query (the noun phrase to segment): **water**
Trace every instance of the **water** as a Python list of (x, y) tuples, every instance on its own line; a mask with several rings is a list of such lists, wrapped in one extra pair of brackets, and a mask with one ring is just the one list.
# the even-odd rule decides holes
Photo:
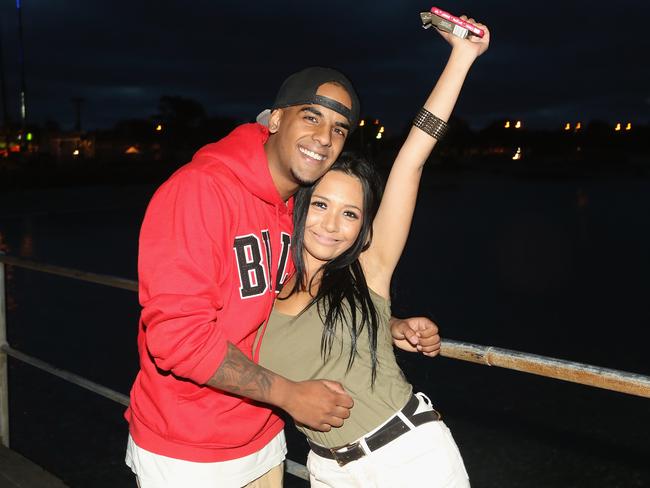
[[(650, 375), (650, 362), (646, 350), (650, 320), (650, 224), (650, 181), (623, 179), (540, 181), (448, 176), (424, 183), (411, 236), (393, 283), (395, 315), (430, 314), (439, 324), (444, 337), (503, 347)], [(433, 398), (460, 446), (474, 486), (593, 487), (650, 487), (649, 400), (504, 370), (441, 358), (429, 359), (402, 354), (398, 357), (412, 383)], [(14, 347), (126, 393), (137, 370), (136, 335), (138, 307), (134, 293), (16, 269), (9, 270), (9, 341)], [(39, 261), (135, 279), (138, 226), (153, 186), (62, 189), (0, 195), (0, 237), (11, 254)], [(11, 385), (12, 446), (75, 487), (135, 486), (122, 458), (127, 430), (121, 407), (12, 360)], [(303, 441), (289, 430), (291, 458), (303, 463), (306, 450)]]

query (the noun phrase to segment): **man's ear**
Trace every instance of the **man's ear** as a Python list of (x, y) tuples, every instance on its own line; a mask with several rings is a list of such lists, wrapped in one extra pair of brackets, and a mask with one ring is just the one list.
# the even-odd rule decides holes
[(269, 123), (268, 128), (270, 133), (273, 134), (277, 132), (280, 126), (282, 117), (283, 111), (282, 109), (276, 109), (271, 112), (269, 119)]

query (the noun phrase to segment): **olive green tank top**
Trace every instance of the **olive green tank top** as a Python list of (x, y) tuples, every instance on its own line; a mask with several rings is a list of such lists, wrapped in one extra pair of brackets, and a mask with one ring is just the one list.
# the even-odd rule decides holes
[(371, 291), (371, 297), (378, 314), (377, 361), (377, 374), (373, 390), (371, 386), (371, 362), (368, 336), (365, 327), (357, 339), (357, 355), (351, 368), (347, 371), (351, 339), (346, 325), (338, 324), (330, 355), (324, 360), (321, 354), (321, 341), (323, 324), (315, 304), (299, 316), (290, 316), (273, 310), (265, 330), (258, 332), (257, 343), (263, 334), (259, 357), (259, 364), (293, 381), (300, 381), (312, 379), (327, 379), (340, 382), (353, 399), (354, 404), (349, 417), (340, 428), (334, 428), (329, 432), (318, 432), (303, 426), (297, 426), (308, 438), (321, 445), (328, 447), (336, 447), (352, 442), (380, 425), (406, 404), (412, 392), (412, 387), (406, 380), (395, 359), (389, 324), (390, 314), (390, 305), (387, 300)]

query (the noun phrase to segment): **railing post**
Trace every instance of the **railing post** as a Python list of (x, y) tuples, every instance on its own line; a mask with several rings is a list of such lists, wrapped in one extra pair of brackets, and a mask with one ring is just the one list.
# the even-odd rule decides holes
[[(0, 441), (5, 447), (9, 447), (9, 428), (8, 375), (8, 356), (3, 346), (7, 345), (6, 322), (6, 310), (5, 301), (6, 299), (5, 264), (0, 261)], [(3, 254), (0, 250), (0, 254)]]

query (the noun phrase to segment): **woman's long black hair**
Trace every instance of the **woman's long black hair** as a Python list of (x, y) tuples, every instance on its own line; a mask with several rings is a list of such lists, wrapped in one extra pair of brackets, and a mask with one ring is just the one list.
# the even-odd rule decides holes
[[(321, 353), (325, 359), (331, 352), (337, 323), (346, 324), (351, 338), (351, 347), (347, 368), (349, 372), (357, 352), (357, 339), (365, 327), (369, 338), (373, 386), (376, 379), (378, 319), (358, 257), (369, 247), (372, 239), (372, 225), (381, 200), (382, 190), (381, 180), (373, 165), (360, 155), (353, 153), (343, 153), (329, 171), (339, 171), (357, 178), (361, 183), (363, 190), (363, 221), (358, 237), (351, 247), (339, 256), (323, 265), (323, 272), (318, 292), (305, 309), (316, 303), (324, 326), (321, 342)], [(311, 282), (306, 283), (306, 272), (304, 258), (304, 234), (306, 219), (315, 185), (299, 188), (295, 196), (293, 217), (294, 227), (292, 242), (296, 279), (290, 294), (311, 289)]]

